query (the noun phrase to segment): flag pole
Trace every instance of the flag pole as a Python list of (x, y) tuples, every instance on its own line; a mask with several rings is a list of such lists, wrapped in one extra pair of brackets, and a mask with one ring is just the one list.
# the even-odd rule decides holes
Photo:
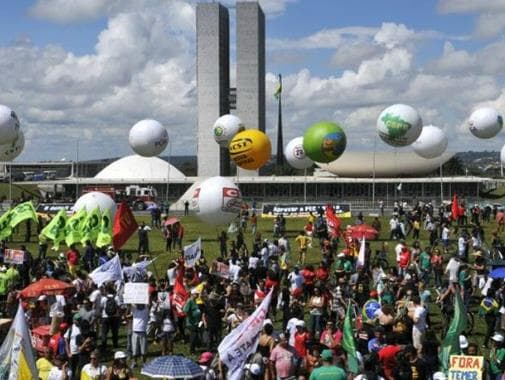
[(307, 199), (306, 201), (307, 189), (307, 170), (305, 167), (304, 172), (304, 203), (306, 203)]
[(440, 198), (441, 206), (443, 203), (443, 173), (442, 164), (441, 162), (439, 167), (440, 177)]
[(377, 138), (377, 134), (374, 134), (374, 141), (373, 160), (373, 172), (372, 191), (372, 209), (375, 209), (375, 190), (376, 170), (376, 152)]
[(278, 102), (278, 116), (277, 139), (277, 152), (276, 157), (277, 165), (282, 169), (284, 164), (283, 147), (283, 141), (282, 118), (282, 104), (281, 100), (282, 94), (282, 75), (278, 73), (278, 90), (276, 91), (276, 95)]

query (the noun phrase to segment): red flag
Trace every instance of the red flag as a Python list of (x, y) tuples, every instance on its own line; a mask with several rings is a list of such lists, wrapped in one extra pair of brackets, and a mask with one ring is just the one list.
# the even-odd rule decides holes
[(457, 221), (460, 215), (460, 212), (459, 207), (457, 194), (454, 194), (451, 206), (451, 219), (455, 221)]
[(183, 317), (186, 315), (183, 311), (184, 306), (189, 297), (189, 294), (184, 285), (183, 280), (185, 271), (184, 264), (180, 265), (176, 278), (173, 291), (173, 304), (175, 308), (175, 312), (178, 317)]
[(332, 206), (332, 205), (328, 204), (326, 207), (326, 212), (325, 210), (326, 216), (327, 224), (331, 231), (331, 235), (334, 236), (338, 236), (340, 233), (340, 228), (341, 222), (340, 218), (336, 215)]
[(138, 229), (138, 225), (135, 219), (131, 210), (126, 202), (122, 202), (119, 207), (117, 211), (114, 219), (113, 232), (113, 245), (114, 249), (120, 249), (137, 229)]

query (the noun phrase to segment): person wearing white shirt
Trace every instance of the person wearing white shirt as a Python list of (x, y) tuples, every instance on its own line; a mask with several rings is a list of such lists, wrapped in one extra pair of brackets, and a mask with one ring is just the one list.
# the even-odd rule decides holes
[(248, 264), (248, 268), (251, 269), (256, 269), (259, 259), (256, 255), (252, 255), (249, 257)]
[(404, 247), (405, 247), (405, 243), (402, 239), (395, 247), (395, 251), (396, 259), (397, 264), (398, 264), (400, 260), (400, 256)]
[(100, 304), (102, 312), (101, 317), (101, 339), (102, 349), (106, 349), (107, 340), (107, 336), (110, 330), (112, 333), (113, 347), (118, 349), (119, 345), (118, 338), (119, 337), (120, 317), (120, 305), (121, 303), (119, 297), (113, 294), (113, 290), (109, 290), (107, 295), (101, 297)]
[(442, 230), (441, 234), (441, 238), (443, 245), (447, 248), (449, 244), (449, 239), (450, 231), (447, 225), (444, 224)]
[(413, 342), (414, 347), (420, 352), (422, 348), (422, 341), (427, 327), (426, 320), (427, 312), (425, 308), (421, 304), (420, 297), (416, 295), (412, 296), (412, 301), (414, 305), (413, 322), (412, 336)]
[(304, 280), (303, 276), (299, 273), (299, 268), (295, 266), (294, 270), (288, 274), (288, 280), (290, 283), (290, 290), (292, 293), (297, 290), (301, 290), (303, 286)]
[(47, 380), (70, 380), (72, 377), (72, 372), (68, 367), (68, 363), (64, 361), (62, 357), (58, 356), (56, 356), (53, 360), (54, 365), (50, 371), (48, 375)]
[(241, 269), (242, 268), (238, 265), (232, 260), (230, 260), (229, 263), (229, 275), (231, 280), (234, 281), (238, 281), (239, 279), (239, 273)]
[(454, 257), (452, 257), (449, 261), (447, 265), (444, 273), (449, 273), (449, 282), (452, 283), (457, 283), (458, 281), (458, 274), (461, 264), (458, 258)]
[(104, 379), (107, 368), (105, 365), (99, 363), (99, 350), (94, 350), (90, 356), (90, 363), (85, 364), (81, 370), (81, 379), (85, 373), (87, 379), (94, 380), (100, 380)]
[(149, 309), (146, 305), (140, 304), (135, 304), (131, 306), (132, 318), (132, 356), (136, 362), (140, 355), (144, 364), (147, 351), (147, 336), (146, 332), (149, 319)]
[(177, 275), (177, 266), (179, 266), (175, 263), (171, 263), (169, 266), (169, 268), (167, 271), (167, 276), (169, 283), (170, 286), (174, 286), (175, 284), (176, 279)]

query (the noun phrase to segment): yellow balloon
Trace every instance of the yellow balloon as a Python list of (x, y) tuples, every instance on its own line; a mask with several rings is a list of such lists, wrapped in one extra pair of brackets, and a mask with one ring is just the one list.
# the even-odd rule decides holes
[(230, 156), (239, 167), (249, 170), (255, 170), (261, 167), (269, 160), (271, 153), (271, 143), (267, 135), (259, 130), (254, 129), (250, 129), (237, 133), (229, 145)]

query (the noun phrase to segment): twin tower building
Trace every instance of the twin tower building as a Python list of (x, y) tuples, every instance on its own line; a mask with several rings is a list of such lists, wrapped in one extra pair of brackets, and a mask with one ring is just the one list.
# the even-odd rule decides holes
[[(198, 113), (198, 143), (197, 148), (198, 176), (207, 177), (220, 175), (225, 176), (231, 175), (229, 154), (227, 149), (220, 148), (212, 136), (212, 126), (221, 115), (232, 113), (238, 116), (248, 129), (258, 129), (265, 132), (265, 19), (263, 11), (257, 2), (245, 1), (236, 1), (236, 88), (230, 88), (230, 22), (228, 8), (216, 2), (210, 3), (198, 3), (196, 15), (197, 45), (197, 91)], [(241, 175), (252, 176), (258, 172), (239, 169)]]

